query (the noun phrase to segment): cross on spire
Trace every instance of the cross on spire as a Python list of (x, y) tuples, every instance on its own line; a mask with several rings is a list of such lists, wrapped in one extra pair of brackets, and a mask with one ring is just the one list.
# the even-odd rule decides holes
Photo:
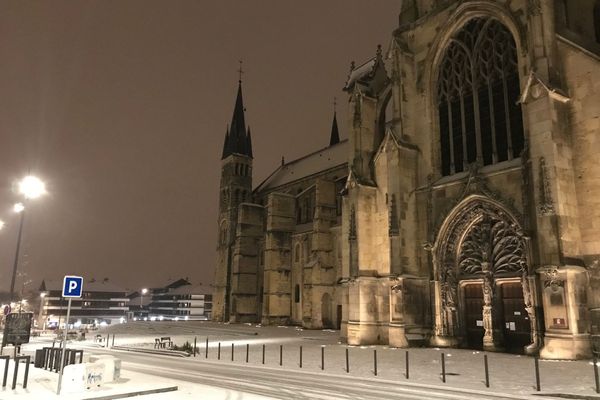
[(240, 64), (238, 71), (239, 75), (239, 83), (243, 82), (242, 81), (242, 76), (244, 72), (242, 68), (243, 61), (241, 60), (239, 60), (239, 64)]

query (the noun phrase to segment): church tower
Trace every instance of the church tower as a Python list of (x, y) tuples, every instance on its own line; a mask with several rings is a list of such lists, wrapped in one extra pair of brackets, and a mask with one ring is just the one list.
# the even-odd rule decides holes
[(246, 129), (242, 91), (242, 82), (240, 78), (232, 120), (226, 131), (221, 160), (221, 173), (219, 203), (219, 233), (217, 249), (217, 261), (215, 273), (215, 288), (213, 300), (213, 321), (229, 321), (231, 310), (232, 269), (234, 258), (234, 249), (240, 204), (246, 202), (251, 202), (252, 186), (252, 162), (253, 158), (250, 128)]

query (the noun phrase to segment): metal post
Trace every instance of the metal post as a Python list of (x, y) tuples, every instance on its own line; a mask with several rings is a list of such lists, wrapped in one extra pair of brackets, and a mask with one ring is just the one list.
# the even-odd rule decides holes
[(489, 377), (488, 360), (488, 356), (486, 355), (484, 355), (484, 361), (485, 379), (485, 384), (488, 389), (490, 385), (489, 381)]
[(594, 375), (595, 379), (596, 393), (600, 393), (600, 378), (598, 372), (598, 359), (594, 357), (593, 362)]
[(218, 342), (218, 360), (220, 360), (221, 348), (221, 344), (222, 343)]
[(263, 344), (262, 347), (262, 363), (264, 366), (265, 362), (265, 344)]
[(16, 251), (14, 261), (11, 281), (10, 292), (10, 301), (14, 301), (14, 293), (15, 281), (17, 272), (19, 256), (23, 227), (25, 216), (25, 210), (21, 210), (21, 215), (18, 233)]
[(246, 344), (246, 363), (250, 362), (249, 361), (249, 344)]
[(539, 368), (539, 357), (535, 355), (534, 360), (535, 373), (536, 383), (536, 391), (541, 391), (540, 377)]
[(28, 378), (29, 368), (30, 360), (30, 356), (26, 356), (25, 358), (26, 362), (24, 378), (23, 386), (23, 390), (27, 388)]
[(442, 351), (441, 355), (441, 359), (442, 377), (442, 382), (445, 383), (446, 383), (446, 379), (445, 364), (445, 355)]
[(113, 334), (111, 347), (114, 347), (115, 338), (116, 334)]
[(107, 348), (109, 347), (110, 335), (109, 333), (107, 336), (106, 343), (105, 347)]
[(197, 337), (194, 337), (194, 342), (193, 353), (193, 357), (196, 357), (197, 349)]
[(406, 379), (409, 379), (409, 351), (406, 351), (405, 354), (405, 367), (406, 371), (405, 375)]
[(57, 391), (57, 395), (60, 395), (62, 381), (63, 373), (63, 367), (62, 369), (64, 355), (65, 355), (66, 344), (68, 332), (68, 327), (70, 315), (72, 298), (69, 296), (67, 310), (67, 314), (65, 322), (65, 327), (63, 340), (62, 349), (60, 356), (60, 360), (61, 360), (59, 364), (60, 368), (59, 375)]
[(346, 372), (348, 373), (350, 372), (349, 361), (349, 350), (346, 346), (345, 352), (346, 364)]
[(18, 374), (19, 361), (16, 357), (14, 360), (13, 382), (12, 380), (12, 390), (14, 390), (16, 389), (16, 385)]
[(282, 352), (283, 347), (284, 346), (280, 345), (279, 358), (279, 365), (282, 366), (283, 356), (283, 350)]
[(231, 360), (233, 363), (234, 359), (234, 343), (232, 343), (231, 346)]
[(302, 350), (302, 346), (300, 346), (299, 349), (299, 367), (302, 368), (303, 354)]
[(324, 351), (325, 347), (323, 345), (321, 348), (321, 369), (324, 370)]
[(8, 356), (0, 355), (0, 360), (5, 360), (4, 370), (2, 384), (2, 388), (6, 387), (8, 372), (10, 356)]
[(374, 349), (374, 374), (376, 377), (378, 373), (377, 368), (377, 351), (378, 350)]
[(209, 341), (208, 337), (207, 336), (206, 340), (205, 349), (205, 358), (208, 358)]

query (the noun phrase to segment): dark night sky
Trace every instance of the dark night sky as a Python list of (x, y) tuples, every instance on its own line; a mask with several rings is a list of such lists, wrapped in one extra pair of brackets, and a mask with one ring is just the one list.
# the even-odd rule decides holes
[(279, 164), (282, 154), (289, 160), (328, 144), (332, 113), (332, 98), (337, 95), (340, 104), (338, 114), (342, 138), (347, 137), (345, 96), (341, 91), (352, 59), (361, 62), (374, 55), (378, 43), (386, 47), (396, 24), (401, 0), (325, 0), (302, 1), (280, 0), (148, 1), (0, 1), (0, 218), (7, 224), (0, 234), (0, 290), (8, 290), (16, 243), (18, 219), (10, 210), (17, 198), (13, 186), (29, 170), (47, 181), (49, 195), (28, 204), (20, 267), (33, 282), (25, 290), (35, 289), (41, 280), (61, 278), (65, 273), (82, 274), (86, 279), (106, 277), (131, 289), (159, 284), (168, 278), (189, 276), (194, 282), (212, 283), (216, 238), (216, 219), (221, 150), (226, 124), (230, 121), (236, 93), (238, 60), (244, 59), (244, 98), (253, 137), (255, 184)]

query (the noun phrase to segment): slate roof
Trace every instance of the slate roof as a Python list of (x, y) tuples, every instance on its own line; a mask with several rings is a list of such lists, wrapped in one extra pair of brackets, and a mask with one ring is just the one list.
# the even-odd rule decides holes
[[(117, 285), (109, 281), (105, 282), (101, 281), (97, 281), (91, 282), (84, 279), (83, 288), (83, 292), (101, 292), (124, 293), (128, 292), (124, 288)], [(40, 288), (40, 291), (62, 291), (63, 280), (54, 280), (46, 281), (44, 280)]]
[(312, 153), (290, 162), (285, 163), (278, 168), (260, 184), (256, 187), (255, 192), (259, 192), (272, 189), (286, 184), (324, 171), (347, 163), (349, 141), (345, 139), (331, 146), (326, 147)]

